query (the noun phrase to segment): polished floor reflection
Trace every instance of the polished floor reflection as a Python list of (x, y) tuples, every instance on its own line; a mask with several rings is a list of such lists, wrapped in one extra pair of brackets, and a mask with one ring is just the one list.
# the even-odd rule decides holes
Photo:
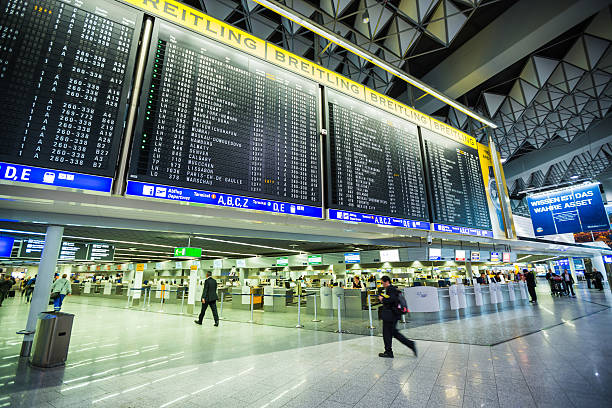
[[(490, 314), (408, 328), (404, 333), (415, 338), (441, 337), (447, 341), (419, 340), (419, 358), (399, 344), (395, 344), (396, 359), (381, 359), (376, 356), (382, 349), (382, 338), (374, 336), (340, 335), (328, 332), (223, 321), (218, 329), (208, 319), (203, 326), (195, 326), (191, 317), (131, 310), (67, 301), (65, 311), (76, 314), (68, 364), (63, 368), (42, 371), (31, 368), (18, 358), (20, 339), (14, 332), (22, 328), (28, 308), (17, 300), (8, 300), (0, 310), (0, 407), (250, 407), (261, 408), (284, 407), (573, 407), (608, 407), (612, 398), (612, 349), (608, 346), (612, 335), (612, 295), (580, 289), (577, 299), (542, 299), (539, 305), (521, 308), (495, 315)], [(476, 337), (501, 330), (518, 337), (492, 346), (469, 343)], [(467, 331), (480, 333), (471, 337), (460, 334)]]

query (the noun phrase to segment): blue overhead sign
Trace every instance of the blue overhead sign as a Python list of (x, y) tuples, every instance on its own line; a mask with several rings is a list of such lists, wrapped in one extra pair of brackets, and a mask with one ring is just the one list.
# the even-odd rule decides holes
[(341, 220), (347, 222), (363, 223), (374, 224), (384, 226), (408, 228), (426, 230), (430, 230), (430, 223), (428, 222), (400, 218), (368, 214), (348, 211), (342, 211), (334, 209), (329, 209), (329, 219), (334, 220)]
[(14, 238), (10, 237), (0, 237), (0, 257), (10, 257), (14, 243)]
[(126, 191), (126, 195), (161, 199), (166, 200), (226, 207), (261, 211), (294, 215), (317, 218), (323, 218), (323, 210), (319, 207), (288, 203), (221, 193), (210, 192), (178, 187), (172, 187), (156, 184), (128, 181)]
[(493, 232), (488, 230), (484, 230), (468, 227), (462, 227), (458, 226), (441, 224), (437, 223), (433, 223), (433, 230), (437, 232), (444, 232), (457, 234), (477, 236), (480, 237), (488, 237), (493, 238)]
[(111, 191), (112, 183), (112, 179), (108, 177), (97, 176), (35, 167), (0, 162), (0, 180), (49, 186), (61, 187), (107, 193)]
[(526, 197), (530, 212), (535, 236), (594, 231), (609, 230), (610, 226), (598, 184), (590, 184)]

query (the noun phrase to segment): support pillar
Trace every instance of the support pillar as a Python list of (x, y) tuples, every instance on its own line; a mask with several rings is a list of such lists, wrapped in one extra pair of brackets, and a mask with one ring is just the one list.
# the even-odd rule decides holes
[[(58, 226), (49, 226), (46, 231), (45, 242), (42, 254), (35, 286), (32, 296), (30, 306), (26, 327), (26, 332), (34, 332), (36, 328), (39, 313), (46, 311), (48, 306), (50, 291), (54, 276), (61, 245), (64, 227)], [(25, 334), (23, 340), (20, 356), (27, 357), (30, 355), (34, 334)]]

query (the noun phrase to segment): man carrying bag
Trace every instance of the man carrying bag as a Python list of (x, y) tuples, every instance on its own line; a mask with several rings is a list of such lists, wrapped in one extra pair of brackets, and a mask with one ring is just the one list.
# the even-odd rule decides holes
[(216, 302), (218, 300), (217, 289), (217, 283), (215, 279), (211, 277), (211, 273), (210, 271), (206, 273), (207, 278), (204, 283), (204, 285), (201, 302), (202, 302), (202, 307), (200, 315), (198, 320), (194, 320), (196, 324), (201, 325), (206, 311), (209, 305), (212, 311), (215, 323), (214, 324), (215, 327), (219, 325), (219, 319), (217, 311)]
[(400, 300), (401, 292), (395, 286), (391, 285), (391, 281), (389, 277), (385, 275), (381, 279), (383, 289), (378, 299), (382, 302), (380, 317), (383, 322), (383, 336), (385, 349), (384, 353), (379, 353), (379, 357), (388, 358), (393, 358), (392, 343), (392, 339), (395, 338), (413, 351), (415, 356), (417, 355), (416, 344), (401, 334), (397, 329), (397, 323), (401, 316), (401, 307)]

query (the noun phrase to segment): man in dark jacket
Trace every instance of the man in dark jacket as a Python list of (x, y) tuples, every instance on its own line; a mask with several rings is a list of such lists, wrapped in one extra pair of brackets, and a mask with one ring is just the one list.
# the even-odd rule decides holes
[(216, 280), (211, 277), (211, 273), (210, 271), (206, 273), (207, 278), (204, 283), (204, 287), (201, 299), (202, 305), (201, 312), (198, 320), (195, 320), (195, 323), (201, 325), (206, 311), (209, 305), (212, 311), (215, 323), (214, 325), (215, 327), (219, 325), (219, 319), (217, 311), (216, 302), (218, 300), (217, 291), (217, 284)]
[(14, 283), (8, 275), (0, 280), (0, 305), (1, 307), (4, 300), (4, 299), (8, 297), (9, 292)]
[(537, 303), (537, 295), (535, 290), (536, 284), (535, 275), (533, 272), (529, 271), (526, 269), (523, 270), (525, 277), (527, 286), (529, 294), (531, 298), (530, 302), (533, 303)]
[(389, 276), (383, 276), (381, 279), (383, 290), (379, 296), (379, 299), (382, 303), (381, 319), (383, 320), (383, 336), (385, 349), (385, 353), (379, 353), (379, 357), (390, 358), (394, 357), (392, 349), (392, 341), (393, 337), (411, 349), (416, 356), (417, 352), (415, 343), (404, 336), (397, 330), (397, 322), (400, 318), (398, 308), (400, 292), (396, 287), (392, 285)]

